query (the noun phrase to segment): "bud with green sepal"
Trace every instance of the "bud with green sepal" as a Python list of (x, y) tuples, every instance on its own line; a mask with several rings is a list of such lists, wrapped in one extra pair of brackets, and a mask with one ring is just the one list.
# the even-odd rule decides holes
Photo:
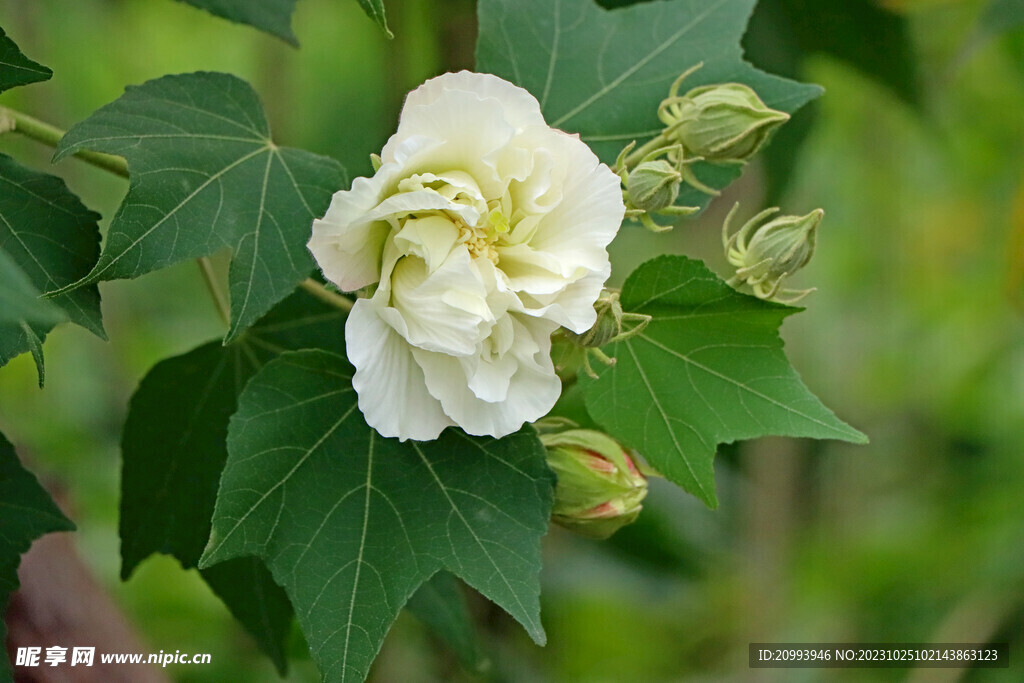
[(598, 378), (591, 366), (589, 358), (592, 354), (601, 362), (607, 365), (613, 365), (615, 360), (600, 351), (599, 347), (626, 339), (640, 333), (651, 322), (651, 316), (644, 314), (624, 312), (619, 299), (619, 292), (606, 289), (602, 292), (594, 306), (597, 316), (594, 326), (580, 335), (563, 328), (559, 336), (585, 351), (582, 357), (583, 369), (589, 377)]
[(658, 111), (659, 118), (667, 126), (666, 133), (671, 141), (680, 143), (688, 155), (719, 163), (744, 163), (758, 151), (774, 130), (790, 119), (787, 113), (768, 108), (752, 88), (743, 84), (729, 83), (703, 86), (691, 89), (684, 95), (677, 94), (682, 82), (703, 64), (698, 64), (685, 72), (673, 83), (668, 98), (662, 101)]
[(583, 429), (572, 429), (548, 431), (542, 422), (538, 424), (541, 442), (546, 446), (548, 464), (557, 477), (552, 518), (558, 524), (584, 536), (599, 539), (607, 538), (620, 528), (635, 521), (642, 508), (641, 504), (647, 493), (647, 480), (639, 470), (632, 454), (614, 439), (598, 431)]
[[(626, 217), (638, 219), (645, 227), (654, 232), (670, 231), (671, 226), (661, 226), (654, 221), (650, 214), (666, 216), (687, 216), (699, 211), (699, 207), (674, 206), (682, 181), (699, 182), (686, 166), (691, 160), (685, 160), (680, 145), (674, 145), (653, 150), (646, 153), (631, 170), (626, 158), (636, 144), (634, 140), (619, 153), (615, 167), (624, 187), (623, 195), (626, 207)], [(716, 191), (707, 188), (712, 194)]]
[(656, 212), (673, 205), (678, 196), (683, 175), (663, 158), (642, 162), (628, 175), (627, 190), (630, 204), (635, 208), (648, 212)]
[(738, 270), (728, 283), (733, 286), (746, 284), (751, 286), (755, 295), (763, 299), (772, 299), (785, 303), (795, 303), (814, 290), (781, 289), (783, 280), (804, 266), (811, 258), (815, 250), (817, 229), (824, 214), (823, 209), (817, 209), (804, 216), (780, 216), (760, 225), (764, 219), (780, 210), (774, 207), (763, 211), (747, 221), (739, 231), (729, 237), (729, 223), (739, 207), (736, 203), (723, 224), (722, 239), (727, 261)]

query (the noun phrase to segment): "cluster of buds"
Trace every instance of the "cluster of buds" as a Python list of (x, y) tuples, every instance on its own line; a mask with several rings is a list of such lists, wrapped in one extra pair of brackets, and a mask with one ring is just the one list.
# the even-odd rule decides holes
[(590, 364), (590, 355), (607, 365), (613, 365), (615, 361), (600, 350), (600, 347), (626, 339), (640, 333), (651, 320), (651, 316), (644, 314), (624, 312), (619, 299), (619, 292), (605, 289), (595, 303), (596, 321), (590, 329), (579, 335), (563, 328), (561, 332), (562, 338), (570, 342), (575, 348), (580, 350), (580, 360), (587, 375), (593, 378), (597, 376)]
[(783, 289), (781, 285), (784, 279), (804, 266), (811, 258), (815, 249), (817, 228), (824, 214), (823, 209), (817, 209), (804, 216), (779, 216), (765, 223), (761, 222), (780, 209), (774, 208), (763, 211), (747, 221), (740, 230), (730, 236), (729, 231), (730, 222), (738, 207), (737, 203), (729, 213), (723, 225), (722, 240), (727, 262), (736, 268), (736, 273), (728, 282), (734, 286), (745, 284), (751, 286), (754, 294), (761, 299), (772, 299), (785, 303), (796, 303), (814, 289), (802, 290)]
[(698, 64), (682, 74), (671, 86), (668, 97), (659, 104), (658, 115), (666, 129), (635, 152), (632, 142), (619, 154), (615, 167), (622, 180), (627, 217), (638, 219), (647, 228), (658, 232), (670, 229), (655, 222), (651, 215), (683, 216), (695, 213), (700, 207), (674, 206), (683, 182), (706, 194), (717, 195), (717, 191), (701, 182), (688, 166), (699, 161), (721, 164), (744, 164), (765, 144), (772, 131), (790, 118), (788, 114), (769, 108), (751, 87), (735, 82), (697, 87), (680, 96), (679, 91), (684, 80), (703, 65)]
[(639, 470), (634, 460), (637, 456), (629, 452), (614, 439), (598, 431), (583, 429), (567, 429), (563, 431), (548, 431), (543, 422), (539, 423), (541, 441), (547, 449), (547, 463), (557, 477), (552, 520), (562, 526), (587, 537), (599, 539), (607, 538), (620, 528), (635, 521), (642, 508), (641, 504), (647, 493), (647, 480)]

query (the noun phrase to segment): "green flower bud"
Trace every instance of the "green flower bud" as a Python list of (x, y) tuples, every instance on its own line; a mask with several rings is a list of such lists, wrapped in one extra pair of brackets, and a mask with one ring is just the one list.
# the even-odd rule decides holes
[(623, 311), (619, 299), (619, 293), (604, 290), (594, 305), (597, 316), (595, 324), (588, 330), (580, 335), (566, 330), (566, 337), (579, 346), (586, 348), (593, 348), (604, 346), (623, 331)]
[(656, 212), (673, 205), (679, 194), (682, 178), (681, 172), (664, 159), (640, 162), (628, 175), (627, 186), (629, 205), (634, 208), (650, 212)]
[[(817, 229), (824, 214), (823, 209), (817, 209), (804, 216), (781, 216), (759, 226), (760, 221), (779, 210), (775, 208), (761, 212), (751, 219), (735, 234), (728, 236), (728, 225), (738, 206), (730, 211), (723, 226), (723, 244), (727, 261), (737, 269), (734, 280), (750, 285), (758, 297), (768, 299), (775, 297), (779, 292), (783, 279), (800, 269), (809, 261), (815, 250)], [(798, 292), (786, 289), (782, 294), (798, 294), (797, 300), (812, 290)]]
[(789, 114), (768, 108), (754, 90), (744, 84), (732, 83), (703, 86), (692, 89), (683, 96), (678, 96), (677, 91), (684, 78), (696, 69), (690, 69), (673, 84), (670, 95), (659, 107), (659, 117), (668, 126), (670, 137), (682, 145), (689, 154), (714, 162), (745, 162), (759, 150), (774, 129), (789, 120)]
[(553, 521), (579, 534), (596, 539), (607, 538), (620, 528), (635, 521), (642, 508), (641, 503), (647, 493), (647, 480), (638, 470), (630, 454), (615, 440), (600, 432), (582, 429), (570, 429), (554, 433), (542, 433), (540, 437), (546, 448), (548, 464), (557, 476), (554, 506), (552, 516)]

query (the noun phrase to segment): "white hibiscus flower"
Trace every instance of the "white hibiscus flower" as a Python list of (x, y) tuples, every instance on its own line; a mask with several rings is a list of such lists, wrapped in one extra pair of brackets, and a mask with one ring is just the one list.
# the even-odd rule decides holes
[(326, 277), (345, 292), (377, 284), (372, 296), (356, 300), (346, 324), (347, 353), (356, 370), (353, 382), (365, 420), (383, 436), (420, 440), (435, 439), (446, 426), (456, 425), (473, 435), (505, 436), (548, 413), (562, 389), (550, 360), (550, 334), (560, 326), (582, 334), (595, 323), (594, 305), (611, 270), (606, 249), (620, 226), (624, 213), (619, 180), (578, 137), (548, 127), (533, 95), (493, 75), (460, 72), (431, 79), (408, 95), (397, 131), (383, 148), (380, 167), (372, 178), (356, 178), (350, 190), (336, 193), (324, 218), (314, 222), (309, 247)]

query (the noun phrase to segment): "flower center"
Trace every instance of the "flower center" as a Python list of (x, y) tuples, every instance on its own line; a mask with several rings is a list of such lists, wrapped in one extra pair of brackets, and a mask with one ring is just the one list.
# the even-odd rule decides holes
[(411, 211), (398, 219), (402, 222), (410, 218), (421, 219), (430, 215), (443, 216), (457, 229), (456, 244), (464, 244), (472, 258), (486, 258), (497, 266), (499, 259), (498, 246), (511, 240), (514, 227), (521, 217), (511, 209), (511, 199), (507, 190), (502, 198), (488, 201), (482, 196), (477, 184), (466, 174), (457, 170), (438, 175), (426, 173), (414, 175), (399, 182), (398, 189), (402, 192), (433, 192), (447, 200), (451, 208), (420, 211)]
[(485, 257), (497, 266), (500, 257), (496, 245), (502, 237), (510, 232), (511, 227), (509, 221), (502, 211), (499, 200), (494, 200), (488, 204), (489, 212), (480, 218), (476, 226), (469, 226), (459, 217), (453, 215), (452, 219), (458, 230), (458, 242), (465, 244), (472, 258)]

